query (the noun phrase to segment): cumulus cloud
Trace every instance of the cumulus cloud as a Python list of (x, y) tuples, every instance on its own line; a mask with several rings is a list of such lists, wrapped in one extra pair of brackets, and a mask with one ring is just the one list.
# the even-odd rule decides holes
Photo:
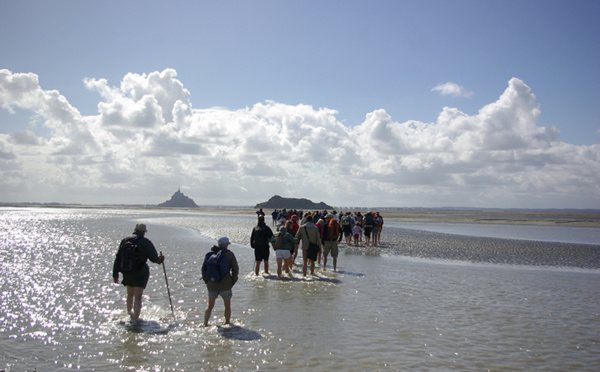
[(442, 96), (451, 96), (464, 97), (469, 98), (473, 96), (473, 92), (465, 90), (465, 87), (455, 83), (447, 82), (445, 83), (441, 83), (434, 87), (431, 91), (435, 92), (439, 92)]
[(499, 99), (481, 108), (476, 115), (468, 115), (454, 108), (444, 107), (434, 123), (413, 121), (397, 122), (383, 109), (367, 113), (364, 123), (349, 128), (336, 119), (336, 110), (268, 101), (238, 110), (219, 108), (193, 108), (189, 93), (178, 79), (174, 69), (147, 74), (127, 74), (118, 86), (110, 86), (105, 79), (85, 79), (84, 86), (100, 95), (97, 115), (83, 116), (59, 92), (43, 90), (35, 74), (17, 74), (0, 69), (0, 106), (9, 111), (18, 108), (28, 110), (39, 116), (43, 131), (27, 128), (0, 136), (0, 189), (7, 201), (52, 201), (94, 203), (156, 203), (164, 201), (181, 185), (196, 202), (203, 204), (252, 205), (275, 194), (308, 198), (340, 206), (439, 206), (552, 207), (590, 207), (590, 200), (600, 201), (600, 146), (576, 146), (559, 142), (557, 129), (538, 125), (540, 111), (531, 89), (519, 79), (512, 78)]

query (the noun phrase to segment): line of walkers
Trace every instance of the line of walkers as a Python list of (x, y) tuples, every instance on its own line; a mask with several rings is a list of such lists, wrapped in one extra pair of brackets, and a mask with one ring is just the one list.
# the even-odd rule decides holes
[[(261, 261), (264, 265), (264, 272), (269, 274), (269, 249), (271, 244), (276, 253), (277, 265), (277, 275), (281, 277), (284, 270), (288, 275), (301, 249), (302, 251), (303, 273), (306, 277), (309, 264), (313, 275), (316, 261), (320, 265), (323, 257), (323, 270), (326, 270), (328, 256), (331, 254), (333, 262), (333, 270), (337, 270), (338, 245), (344, 237), (347, 245), (351, 245), (354, 238), (354, 244), (358, 246), (364, 232), (366, 245), (378, 243), (383, 225), (383, 219), (379, 213), (368, 212), (363, 216), (360, 212), (332, 213), (318, 211), (305, 213), (294, 210), (274, 210), (272, 214), (273, 226), (277, 226), (275, 235), (265, 221), (265, 215), (262, 209), (256, 212), (258, 216), (258, 223), (252, 231), (250, 242), (255, 251), (255, 274), (259, 275)], [(371, 244), (371, 235), (373, 239)]]
[[(301, 210), (284, 209), (280, 210), (275, 209), (271, 214), (273, 226), (281, 226), (287, 221), (298, 217), (304, 223), (307, 216), (312, 216), (314, 222), (319, 223), (326, 215), (331, 214), (337, 220), (340, 225), (341, 230), (337, 241), (340, 242), (344, 239), (349, 246), (353, 241), (356, 246), (362, 243), (364, 233), (365, 244), (375, 246), (380, 242), (381, 234), (384, 222), (383, 218), (379, 212), (375, 212), (369, 211), (363, 215), (360, 211), (356, 212), (341, 212), (338, 214), (335, 210), (331, 213), (326, 211), (304, 212)], [(259, 215), (264, 215), (262, 209), (256, 212)]]

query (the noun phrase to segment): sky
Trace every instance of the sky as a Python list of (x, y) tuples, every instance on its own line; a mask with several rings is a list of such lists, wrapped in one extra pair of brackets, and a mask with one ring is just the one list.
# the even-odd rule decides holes
[(0, 1), (0, 203), (24, 202), (98, 204), (159, 204), (179, 189), (200, 205), (253, 206), (275, 195), (308, 199), (341, 207), (600, 208), (600, 1), (566, 0), (491, 1), (481, 0), (358, 1), (354, 0), (222, 1)]

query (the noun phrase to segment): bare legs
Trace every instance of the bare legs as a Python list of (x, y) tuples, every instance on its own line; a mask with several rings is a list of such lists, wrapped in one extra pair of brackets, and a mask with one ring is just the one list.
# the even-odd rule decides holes
[(291, 255), (290, 257), (286, 259), (279, 257), (277, 259), (277, 273), (278, 277), (282, 277), (282, 268), (288, 275), (290, 272), (290, 270), (292, 266), (292, 260)]
[[(263, 260), (264, 264), (264, 272), (267, 274), (269, 274), (269, 265), (268, 260)], [(259, 273), (260, 265), (261, 261), (256, 261), (255, 264), (255, 275), (257, 275), (258, 277)]]
[(311, 275), (314, 275), (315, 263), (315, 261), (311, 260), (308, 259), (308, 255), (307, 251), (303, 250), (302, 252), (303, 266), (303, 275), (306, 276), (307, 274), (307, 270), (309, 261), (310, 261), (310, 267)]
[(281, 258), (277, 258), (277, 264), (278, 266), (277, 271), (277, 275), (282, 278), (282, 269), (288, 274), (290, 273), (291, 261), (291, 257), (287, 259)]
[(127, 286), (127, 311), (130, 316), (131, 320), (138, 320), (141, 312), (142, 304), (142, 297), (144, 288), (140, 287), (135, 287)]
[[(209, 299), (207, 307), (205, 311), (204, 320), (204, 327), (208, 326), (208, 323), (217, 298), (213, 298), (209, 297)], [(225, 320), (225, 324), (230, 324), (231, 312), (231, 299), (226, 299), (228, 300), (223, 299), (225, 309), (224, 312)]]
[[(302, 253), (303, 266), (302, 267), (303, 272), (303, 276), (306, 276), (307, 274), (307, 268), (308, 260), (307, 255), (305, 250), (303, 250)], [(314, 273), (314, 268), (311, 267), (311, 268)], [(314, 262), (310, 261), (312, 262), (312, 265), (314, 265)]]
[[(337, 257), (333, 257), (332, 255), (333, 265), (333, 270), (334, 272), (337, 271)], [(327, 255), (324, 255), (323, 260), (323, 271), (326, 271), (327, 257), (328, 259)]]

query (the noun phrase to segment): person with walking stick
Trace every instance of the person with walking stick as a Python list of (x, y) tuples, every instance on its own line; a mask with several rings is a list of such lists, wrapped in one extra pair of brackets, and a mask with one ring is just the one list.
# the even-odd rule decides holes
[(206, 255), (202, 267), (202, 277), (207, 286), (208, 294), (208, 303), (204, 317), (204, 326), (207, 326), (218, 295), (222, 297), (225, 308), (224, 314), (225, 318), (225, 324), (230, 324), (231, 312), (231, 308), (232, 288), (236, 283), (238, 279), (239, 267), (234, 253), (227, 248), (230, 244), (228, 237), (222, 237), (218, 239), (217, 245), (212, 247), (210, 251)]
[(143, 292), (148, 282), (150, 273), (147, 260), (158, 264), (162, 264), (166, 258), (162, 254), (158, 254), (152, 242), (144, 236), (147, 231), (146, 225), (141, 223), (136, 225), (132, 235), (123, 239), (121, 242), (113, 264), (113, 282), (119, 284), (119, 273), (123, 274), (122, 284), (127, 287), (127, 302), (126, 300), (127, 312), (132, 320), (138, 320), (142, 309), (142, 300)]

